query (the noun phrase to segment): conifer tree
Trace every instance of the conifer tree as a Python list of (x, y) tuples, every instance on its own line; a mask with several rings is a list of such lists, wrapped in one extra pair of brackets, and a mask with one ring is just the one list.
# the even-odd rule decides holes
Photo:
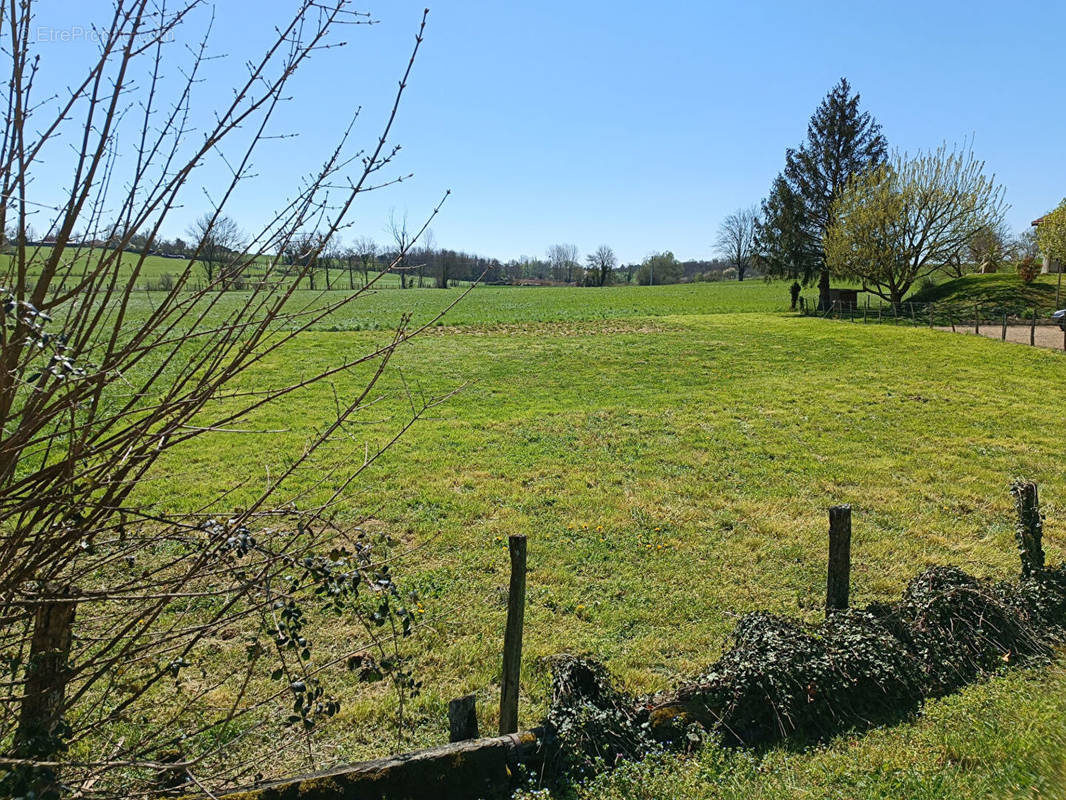
[(829, 306), (829, 271), (826, 265), (823, 238), (832, 221), (833, 203), (852, 175), (864, 173), (886, 162), (887, 144), (879, 124), (867, 111), (860, 111), (860, 94), (854, 93), (846, 78), (842, 79), (826, 96), (809, 121), (806, 141), (799, 147), (786, 150), (786, 166), (775, 181), (771, 194), (763, 204), (762, 218), (757, 235), (761, 265), (767, 274), (799, 280), (806, 285), (818, 280), (820, 309)]

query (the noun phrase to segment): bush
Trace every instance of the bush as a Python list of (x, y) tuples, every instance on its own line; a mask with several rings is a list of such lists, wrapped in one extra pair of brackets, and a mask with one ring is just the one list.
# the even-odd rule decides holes
[(1035, 279), (1039, 271), (1034, 258), (1031, 256), (1025, 256), (1016, 264), (1016, 270), (1023, 283), (1027, 285), (1032, 283)]

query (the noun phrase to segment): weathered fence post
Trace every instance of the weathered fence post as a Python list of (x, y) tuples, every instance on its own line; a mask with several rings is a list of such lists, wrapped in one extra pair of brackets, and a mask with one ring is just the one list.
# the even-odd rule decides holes
[(829, 548), (826, 601), (826, 616), (838, 610), (848, 609), (850, 578), (851, 510), (851, 505), (838, 505), (829, 508)]
[(1036, 317), (1037, 316), (1035, 306), (1032, 311), (1031, 323), (1030, 332), (1030, 345), (1035, 347), (1035, 339)]
[[(70, 591), (50, 584), (44, 586), (36, 605), (32, 634), (25, 671), (25, 685), (19, 713), (19, 719), (13, 742), (15, 757), (47, 761), (62, 749), (60, 730), (65, 708), (65, 693), (69, 672), (68, 661), (72, 639), (72, 628), (77, 604)], [(54, 790), (58, 777), (52, 768), (34, 770), (26, 779), (36, 796), (49, 796)]]
[(448, 707), (449, 735), (449, 742), (454, 743), (479, 738), (479, 732), (476, 711), (476, 697), (473, 693), (465, 696), (451, 700)]
[(1008, 316), (1005, 310), (1002, 316), (1002, 322), (1001, 341), (1005, 341), (1007, 334), (1007, 324)]
[(975, 334), (980, 335), (979, 322), (980, 324), (980, 309), (979, 304), (975, 304)]
[(1042, 546), (1042, 532), (1043, 520), (1039, 509), (1038, 490), (1036, 482), (1018, 481), (1012, 484), (1011, 491), (1015, 499), (1018, 518), (1016, 534), (1021, 560), (1021, 574), (1023, 579), (1044, 568), (1045, 555)]
[(951, 329), (953, 333), (957, 333), (954, 319), (953, 312), (949, 306), (948, 312)]
[(517, 732), (521, 657), (524, 616), (526, 572), (526, 536), (517, 534), (509, 537), (509, 549), (511, 569), (506, 626), (505, 630), (499, 723), (500, 735)]

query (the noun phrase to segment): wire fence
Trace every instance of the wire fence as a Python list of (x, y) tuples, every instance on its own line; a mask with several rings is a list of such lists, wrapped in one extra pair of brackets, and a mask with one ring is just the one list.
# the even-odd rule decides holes
[(828, 319), (842, 320), (860, 324), (881, 324), (919, 326), (965, 333), (971, 333), (1001, 340), (1066, 350), (1066, 328), (1051, 316), (1055, 309), (1014, 305), (1010, 306), (976, 302), (971, 304), (902, 302), (897, 304), (888, 303), (852, 302), (834, 300), (828, 308), (818, 309), (815, 304), (803, 302), (802, 297), (799, 310), (802, 315)]

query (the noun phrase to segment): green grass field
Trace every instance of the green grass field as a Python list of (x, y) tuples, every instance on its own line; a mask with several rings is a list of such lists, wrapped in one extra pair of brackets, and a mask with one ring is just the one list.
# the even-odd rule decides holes
[[(187, 258), (174, 258), (158, 255), (148, 255), (144, 259), (136, 280), (136, 288), (159, 292), (163, 288), (161, 283), (167, 276), (175, 280), (188, 267)], [(358, 270), (350, 277), (346, 270), (332, 267), (329, 271), (329, 286), (335, 291), (347, 290), (352, 287), (358, 288), (363, 285), (363, 274)], [(46, 246), (27, 247), (30, 276), (40, 274), (40, 264), (51, 254), (51, 248)], [(400, 288), (401, 282), (399, 274), (394, 272), (382, 275), (376, 270), (371, 270), (368, 277), (378, 289)], [(89, 258), (95, 259), (100, 250), (86, 248), (78, 250), (70, 249), (65, 251), (64, 260), (78, 262), (81, 269)], [(119, 274), (128, 278), (132, 276), (134, 267), (141, 257), (134, 253), (124, 253), (121, 261)], [(206, 274), (198, 264), (193, 266), (192, 283), (206, 282)], [(12, 258), (10, 245), (6, 252), (0, 253), (0, 273), (4, 270)], [(316, 275), (316, 289), (325, 289), (327, 284), (325, 271), (320, 269)], [(423, 281), (427, 287), (433, 285), (433, 277), (426, 276)], [(250, 278), (257, 277), (254, 268), (248, 272)], [(408, 279), (416, 283), (418, 279), (416, 273)], [(309, 289), (309, 281), (303, 281), (304, 288)], [(468, 285), (467, 281), (459, 284)]]
[[(475, 289), (446, 324), (404, 346), (373, 410), (286, 488), (304, 505), (325, 497), (332, 485), (321, 480), (331, 460), (351, 462), (385, 440), (406, 418), (409, 390), (431, 396), (462, 389), (406, 435), (342, 500), (340, 521), (387, 531), (417, 550), (397, 566), (402, 584), (420, 593), (424, 621), (410, 643), (424, 685), (404, 747), (445, 741), (447, 700), (476, 691), (487, 723), (497, 699), (507, 574), (506, 535), (525, 532), (530, 538), (522, 723), (535, 724), (545, 710), (549, 680), (541, 658), (564, 651), (593, 654), (634, 693), (663, 689), (715, 661), (738, 614), (760, 609), (817, 620), (824, 594), (827, 505), (846, 502), (854, 505), (853, 603), (893, 599), (912, 576), (928, 564), (953, 563), (977, 575), (1008, 578), (1017, 571), (1009, 480), (1023, 476), (1039, 481), (1047, 518), (1045, 541), (1051, 563), (1060, 562), (1066, 542), (1066, 484), (1061, 467), (1061, 422), (1049, 398), (1062, 383), (1063, 356), (1047, 351), (917, 328), (861, 325), (777, 314), (786, 286), (752, 283), (613, 289)], [(175, 512), (197, 508), (225, 489), (238, 507), (295, 455), (312, 430), (328, 422), (331, 407), (358, 387), (357, 375), (304, 391), (251, 421), (269, 434), (213, 434), (166, 458), (140, 498)], [(421, 291), (372, 294), (322, 330), (309, 332), (245, 380), (248, 388), (291, 381), (385, 340), (380, 331), (407, 309), (424, 320), (453, 293)], [(383, 715), (393, 707), (386, 692), (365, 690), (341, 670), (327, 678), (345, 705), (317, 734), (334, 763), (387, 752)], [(856, 740), (857, 766), (849, 773), (836, 753), (764, 756), (802, 782), (858, 774), (864, 758), (873, 766), (917, 736), (933, 742), (940, 734), (924, 722)], [(708, 761), (668, 761), (664, 788), (643, 796), (730, 797), (701, 786)], [(994, 724), (1001, 712), (978, 694), (945, 702), (982, 724)], [(929, 755), (921, 774), (964, 787), (964, 772)], [(342, 624), (318, 650), (324, 659), (350, 643)], [(892, 780), (846, 796), (894, 797)], [(1057, 704), (1034, 689), (1029, 703), (1039, 711)], [(756, 787), (763, 760), (747, 771)], [(1043, 720), (1063, 740), (1058, 718)]]

